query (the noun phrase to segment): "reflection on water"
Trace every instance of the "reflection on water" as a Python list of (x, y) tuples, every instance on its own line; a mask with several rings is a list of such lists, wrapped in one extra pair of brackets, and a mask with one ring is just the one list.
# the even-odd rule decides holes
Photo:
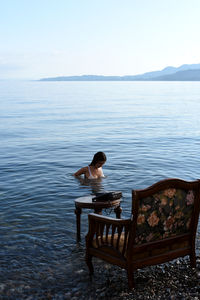
[(102, 183), (103, 178), (94, 179), (90, 179), (79, 176), (80, 177), (75, 177), (75, 179), (79, 182), (80, 186), (86, 186), (90, 188), (91, 190), (91, 194), (95, 194), (99, 192), (103, 192), (104, 190)]

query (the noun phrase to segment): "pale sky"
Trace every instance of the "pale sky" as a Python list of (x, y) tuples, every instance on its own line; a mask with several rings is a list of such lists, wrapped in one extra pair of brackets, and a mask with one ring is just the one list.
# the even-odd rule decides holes
[(168, 66), (178, 67), (183, 64), (200, 63), (200, 23), (199, 19), (200, 13), (200, 0), (65, 0), (0, 0), (0, 79), (14, 78), (23, 79), (37, 79), (48, 77), (90, 74), (97, 75), (133, 75), (162, 69)]

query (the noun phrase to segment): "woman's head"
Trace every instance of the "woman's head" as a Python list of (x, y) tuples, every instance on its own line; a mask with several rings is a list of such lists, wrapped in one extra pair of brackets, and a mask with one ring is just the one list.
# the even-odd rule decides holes
[(90, 165), (93, 166), (98, 167), (98, 168), (102, 166), (103, 166), (103, 165), (106, 161), (107, 157), (106, 159), (106, 156), (104, 152), (97, 152), (94, 156), (92, 161)]

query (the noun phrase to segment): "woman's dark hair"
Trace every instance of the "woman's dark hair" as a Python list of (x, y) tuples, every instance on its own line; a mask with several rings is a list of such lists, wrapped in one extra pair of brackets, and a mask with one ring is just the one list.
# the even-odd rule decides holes
[(107, 157), (106, 159), (106, 156), (104, 152), (97, 152), (94, 156), (92, 161), (90, 165), (92, 166), (97, 165), (95, 164), (101, 161), (106, 161)]

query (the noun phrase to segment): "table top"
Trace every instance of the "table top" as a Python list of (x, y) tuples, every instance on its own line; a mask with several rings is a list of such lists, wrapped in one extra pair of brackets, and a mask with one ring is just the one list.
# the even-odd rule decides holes
[(92, 202), (92, 198), (96, 196), (94, 195), (89, 195), (87, 196), (80, 197), (76, 199), (75, 200), (75, 206), (81, 208), (106, 208), (115, 206), (119, 205), (122, 199), (118, 199), (113, 201), (97, 202)]

